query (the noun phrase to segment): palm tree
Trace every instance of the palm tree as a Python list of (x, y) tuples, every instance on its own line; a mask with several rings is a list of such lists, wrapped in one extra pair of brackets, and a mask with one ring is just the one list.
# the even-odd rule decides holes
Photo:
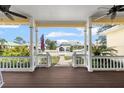
[(3, 48), (3, 45), (8, 41), (4, 40), (6, 39), (0, 38), (0, 50), (4, 49)]
[(108, 47), (104, 45), (100, 45), (102, 46), (93, 46), (92, 48), (92, 52), (94, 55), (95, 56), (107, 56), (105, 55), (110, 56), (115, 56), (116, 54), (114, 53), (117, 53), (117, 50), (113, 49), (115, 48)]

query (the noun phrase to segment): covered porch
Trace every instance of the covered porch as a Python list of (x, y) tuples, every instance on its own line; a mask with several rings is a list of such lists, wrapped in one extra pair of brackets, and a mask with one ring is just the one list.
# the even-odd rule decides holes
[[(102, 13), (97, 12), (97, 8), (102, 7), (100, 6), (12, 6), (12, 9), (18, 12), (20, 12), (24, 14), (29, 18), (25, 20), (23, 19), (14, 18), (16, 19), (13, 21), (9, 20), (5, 18), (4, 20), (2, 17), (1, 25), (2, 25), (4, 21), (4, 24), (18, 24), (18, 25), (22, 24), (26, 24), (30, 25), (30, 56), (28, 57), (0, 57), (0, 60), (5, 59), (11, 60), (15, 59), (19, 61), (15, 64), (14, 65), (14, 61), (1, 62), (0, 65), (0, 70), (4, 72), (3, 73), (3, 77), (1, 76), (1, 80), (3, 83), (3, 78), (4, 76), (4, 79), (5, 83), (3, 87), (58, 87), (111, 87), (124, 87), (123, 83), (123, 72), (99, 72), (89, 73), (87, 72), (100, 71), (120, 71), (124, 70), (124, 57), (122, 56), (92, 56), (92, 26), (95, 25), (112, 24), (119, 25), (123, 25), (124, 23), (124, 19), (122, 15), (113, 20), (112, 20), (108, 18), (104, 18), (97, 20), (95, 20), (97, 17), (102, 15)], [(45, 53), (40, 51), (38, 51), (38, 27), (80, 27), (85, 29), (84, 36), (85, 37), (84, 42), (84, 46), (85, 52), (84, 54), (80, 53), (74, 52), (72, 58), (73, 59), (72, 66), (74, 68), (55, 68), (51, 67), (51, 57), (49, 53)], [(34, 50), (34, 40), (35, 42), (36, 50)], [(103, 6), (106, 7), (113, 7), (111, 6)], [(87, 49), (87, 43), (88, 45), (88, 52)], [(27, 61), (25, 62), (23, 64), (23, 61)], [(50, 13), (52, 14), (50, 17)], [(48, 67), (46, 68), (43, 67)], [(64, 78), (61, 77), (66, 77)]]

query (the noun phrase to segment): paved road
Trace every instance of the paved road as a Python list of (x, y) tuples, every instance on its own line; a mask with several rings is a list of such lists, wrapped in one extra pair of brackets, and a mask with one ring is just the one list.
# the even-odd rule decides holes
[(60, 58), (59, 62), (54, 66), (59, 67), (71, 66), (72, 62), (72, 60), (65, 60), (63, 55), (61, 55)]

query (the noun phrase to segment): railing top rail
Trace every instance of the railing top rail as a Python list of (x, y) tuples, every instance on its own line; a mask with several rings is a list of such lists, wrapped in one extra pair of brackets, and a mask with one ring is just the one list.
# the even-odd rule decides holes
[(124, 57), (124, 56), (91, 56), (94, 58), (115, 58)]
[(37, 54), (39, 55), (35, 55), (38, 56), (47, 56), (49, 54)]
[(0, 58), (30, 58), (30, 56), (0, 56)]

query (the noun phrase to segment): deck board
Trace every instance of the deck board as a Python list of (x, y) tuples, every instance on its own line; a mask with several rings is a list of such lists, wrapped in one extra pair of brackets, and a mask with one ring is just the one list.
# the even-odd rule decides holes
[(4, 81), (5, 83), (3, 87), (12, 87), (17, 88), (15, 87), (23, 88), (27, 87), (28, 88), (32, 87), (36, 88), (45, 87), (47, 88), (56, 87), (64, 88), (69, 87), (69, 88), (76, 87), (82, 88), (85, 87), (108, 87), (106, 88), (113, 87), (124, 87), (124, 72), (120, 71), (116, 72), (112, 71), (104, 72), (88, 72), (85, 68), (81, 68), (63, 67), (52, 67), (50, 68), (38, 68), (33, 72), (3, 72)]

